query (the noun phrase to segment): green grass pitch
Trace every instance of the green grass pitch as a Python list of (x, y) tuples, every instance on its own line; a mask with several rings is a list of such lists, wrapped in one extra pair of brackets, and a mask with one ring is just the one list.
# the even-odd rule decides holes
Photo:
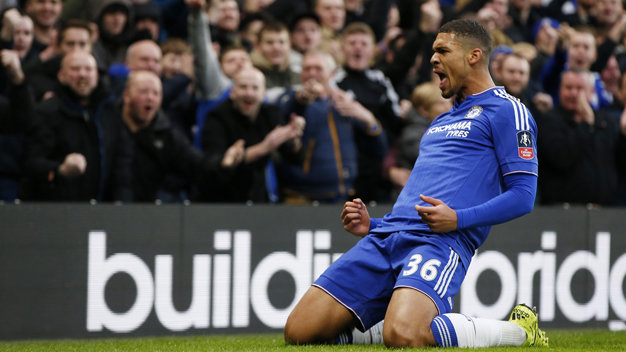
[[(248, 351), (252, 352), (263, 351), (282, 351), (286, 352), (295, 351), (313, 351), (318, 352), (343, 351), (347, 352), (360, 351), (384, 351), (388, 349), (381, 345), (357, 346), (287, 346), (283, 341), (281, 334), (269, 334), (247, 335), (215, 335), (184, 337), (124, 338), (73, 340), (1, 341), (0, 350), (5, 352), (14, 351), (24, 352), (39, 351), (99, 351), (141, 352), (200, 351), (207, 352)], [(611, 332), (607, 330), (590, 329), (586, 330), (556, 330), (547, 332), (550, 339), (550, 348), (532, 348), (508, 347), (477, 349), (471, 351), (483, 351), (504, 352), (513, 351), (520, 352), (528, 350), (533, 351), (565, 352), (576, 351), (626, 351), (626, 331)], [(431, 348), (427, 350), (446, 351), (460, 351), (453, 348)]]

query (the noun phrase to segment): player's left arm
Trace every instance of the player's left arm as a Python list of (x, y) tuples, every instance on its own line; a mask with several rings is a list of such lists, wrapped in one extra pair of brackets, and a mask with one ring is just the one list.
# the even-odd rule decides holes
[(505, 191), (499, 195), (482, 204), (469, 208), (454, 210), (438, 199), (426, 196), (420, 195), (421, 200), (433, 206), (426, 206), (414, 205), (423, 222), (427, 224), (432, 231), (440, 233), (466, 228), (499, 224), (516, 218), (532, 211), (535, 199), (537, 184), (537, 176), (533, 174), (521, 173), (514, 173), (504, 176)]
[(493, 225), (505, 222), (521, 216), (532, 211), (534, 205), (537, 186), (537, 175), (528, 173), (515, 173), (504, 176), (504, 180), (505, 188), (504, 192), (484, 203), (473, 207), (457, 210), (457, 228), (459, 229), (482, 226)]

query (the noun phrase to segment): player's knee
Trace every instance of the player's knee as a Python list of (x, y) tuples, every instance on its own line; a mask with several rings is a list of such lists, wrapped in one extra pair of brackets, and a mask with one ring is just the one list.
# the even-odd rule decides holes
[(405, 347), (410, 347), (417, 348), (432, 345), (432, 333), (429, 328), (425, 329), (421, 328), (417, 329), (413, 326), (410, 326), (405, 324), (389, 322), (386, 321), (383, 329), (383, 338), (384, 344), (388, 347), (400, 348)]
[(302, 329), (298, 329), (298, 324), (294, 322), (291, 316), (290, 316), (287, 321), (284, 328), (284, 339), (287, 344), (302, 344), (307, 343), (305, 337), (302, 333)]
[(284, 329), (284, 339), (287, 344), (296, 345), (311, 344), (318, 343), (317, 338), (312, 329), (308, 327), (304, 322), (300, 322), (291, 315), (287, 320)]

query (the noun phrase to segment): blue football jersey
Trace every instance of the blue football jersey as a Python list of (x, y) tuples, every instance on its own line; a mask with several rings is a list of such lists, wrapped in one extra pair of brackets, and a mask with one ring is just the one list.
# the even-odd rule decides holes
[[(494, 87), (480, 93), (467, 96), (465, 100), (455, 106), (449, 111), (437, 117), (425, 133), (421, 141), (419, 155), (406, 185), (401, 192), (391, 212), (384, 216), (378, 227), (372, 229), (372, 233), (388, 233), (402, 230), (409, 231), (430, 232), (428, 226), (422, 222), (414, 208), (415, 204), (431, 206), (421, 201), (420, 194), (440, 199), (453, 209), (458, 210), (472, 207), (484, 203), (502, 193), (503, 177), (508, 174), (517, 173), (527, 173), (537, 175), (538, 167), (536, 144), (537, 128), (534, 120), (527, 108), (516, 98), (508, 94), (503, 87)], [(451, 247), (471, 257), (475, 249), (483, 243), (489, 232), (490, 226), (457, 230), (443, 237), (449, 239)]]

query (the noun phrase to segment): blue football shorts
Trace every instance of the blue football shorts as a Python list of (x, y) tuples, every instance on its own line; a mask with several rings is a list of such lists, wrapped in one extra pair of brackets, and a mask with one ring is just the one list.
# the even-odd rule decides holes
[(402, 231), (389, 234), (370, 234), (362, 239), (353, 247), (336, 261), (312, 284), (323, 290), (352, 312), (360, 322), (359, 330), (364, 331), (383, 319), (394, 289), (398, 287), (409, 287), (426, 294), (436, 305), (440, 314), (451, 312), (453, 305), (453, 297), (459, 290), (466, 273), (469, 263), (463, 263), (457, 253), (443, 240), (444, 236), (433, 234), (425, 235)]

